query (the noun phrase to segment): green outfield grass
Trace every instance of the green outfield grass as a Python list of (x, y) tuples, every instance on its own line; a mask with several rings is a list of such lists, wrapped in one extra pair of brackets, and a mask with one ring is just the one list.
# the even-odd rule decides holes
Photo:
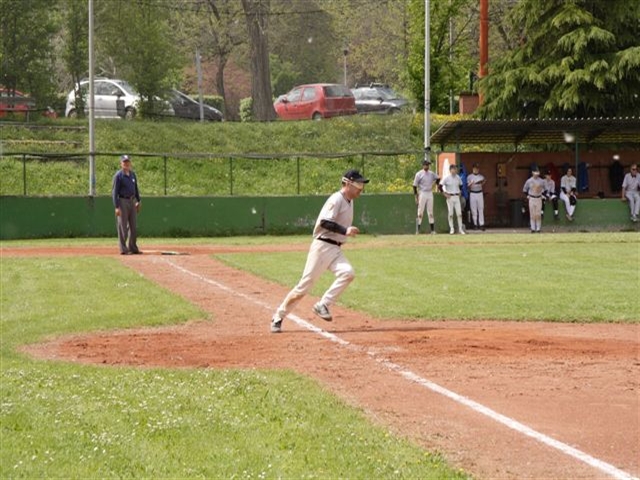
[[(640, 322), (640, 239), (637, 233), (552, 234), (546, 235), (510, 234), (411, 236), (359, 237), (344, 249), (356, 270), (356, 279), (340, 300), (341, 304), (380, 318), (402, 318), (420, 320), (462, 319), (535, 320), (562, 322)], [(229, 264), (283, 284), (293, 286), (298, 280), (304, 266), (306, 252), (277, 253), (267, 255), (243, 254), (227, 254), (218, 256)], [(334, 278), (327, 272), (313, 289), (313, 294), (320, 296)]]
[[(464, 473), (447, 468), (442, 459), (368, 422), (363, 413), (334, 398), (314, 382), (289, 372), (239, 371), (204, 369), (145, 369), (78, 365), (64, 362), (32, 360), (18, 352), (16, 347), (66, 333), (180, 323), (194, 318), (216, 322), (180, 298), (145, 280), (112, 258), (72, 257), (48, 258), (1, 258), (0, 433), (0, 478), (234, 478), (257, 479), (282, 478), (393, 478), (420, 479), (466, 478)], [(75, 244), (113, 244), (113, 239), (91, 241), (3, 242), (1, 246)]]

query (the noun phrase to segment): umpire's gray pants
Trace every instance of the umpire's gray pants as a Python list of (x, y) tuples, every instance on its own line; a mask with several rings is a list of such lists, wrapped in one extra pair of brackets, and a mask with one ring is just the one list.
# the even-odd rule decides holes
[(134, 197), (130, 199), (120, 198), (120, 216), (116, 217), (119, 242), (119, 248), (121, 253), (138, 252), (137, 241), (137, 223), (136, 198)]

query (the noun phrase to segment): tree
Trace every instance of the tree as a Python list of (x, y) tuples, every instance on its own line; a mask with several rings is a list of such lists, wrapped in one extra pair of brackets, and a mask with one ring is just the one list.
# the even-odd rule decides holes
[(270, 71), (268, 35), (268, 21), (270, 9), (270, 0), (241, 0), (245, 14), (248, 34), (250, 43), (251, 57), (252, 87), (252, 108), (254, 121), (269, 121), (277, 119), (273, 104)]
[[(74, 85), (78, 85), (81, 79), (87, 74), (88, 68), (88, 4), (87, 0), (67, 0), (64, 14), (65, 34), (64, 52), (63, 54), (66, 67), (71, 76)], [(76, 110), (81, 116), (84, 112), (84, 99), (79, 90), (74, 88), (75, 96), (75, 104)]]
[[(476, 69), (477, 60), (470, 56), (470, 43), (479, 41), (470, 35), (471, 28), (477, 17), (472, 8), (473, 0), (452, 0), (446, 1), (431, 1), (430, 24), (430, 104), (432, 112), (448, 112), (451, 92), (457, 93), (468, 88), (469, 72)], [(421, 105), (424, 106), (424, 55), (425, 49), (424, 0), (409, 0), (409, 17), (410, 47), (407, 70), (408, 83), (414, 95)], [(450, 20), (452, 20), (452, 38), (450, 43)]]
[(582, 117), (636, 115), (640, 108), (640, 2), (624, 0), (593, 1), (589, 0), (567, 0), (562, 2), (547, 0), (521, 0), (511, 12), (510, 22), (524, 26), (517, 48), (490, 64), (489, 75), (478, 84), (486, 100), (477, 113), (482, 117), (491, 118)]
[(271, 59), (270, 66), (273, 90), (276, 95), (284, 94), (294, 86), (305, 83), (327, 82), (332, 83), (341, 79), (341, 65), (343, 41), (338, 39), (332, 15), (328, 12), (324, 1), (310, 0), (272, 0), (270, 20), (269, 43)]
[(22, 90), (30, 93), (41, 103), (47, 102), (53, 98), (55, 91), (55, 82), (52, 74), (54, 61), (51, 41), (54, 34), (58, 29), (56, 12), (58, 5), (56, 0), (0, 0), (0, 82), (11, 91)]
[(183, 65), (184, 57), (180, 56), (174, 41), (169, 22), (169, 14), (172, 3), (170, 0), (112, 0), (102, 3), (98, 13), (99, 25), (97, 35), (100, 39), (102, 61), (109, 59), (112, 64), (114, 77), (117, 71), (135, 87), (142, 99), (140, 110), (143, 115), (155, 115), (162, 111), (165, 106), (157, 101), (175, 82)]

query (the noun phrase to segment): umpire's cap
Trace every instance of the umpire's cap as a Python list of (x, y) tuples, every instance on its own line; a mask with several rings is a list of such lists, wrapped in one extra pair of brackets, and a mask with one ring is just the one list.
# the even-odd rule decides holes
[(130, 161), (130, 159), (128, 155), (125, 154), (121, 156), (120, 159), (121, 162), (126, 162)]
[(352, 169), (345, 172), (345, 173), (342, 180), (348, 182), (362, 183), (364, 184), (369, 183), (369, 179), (368, 179), (361, 175), (359, 171), (354, 169)]

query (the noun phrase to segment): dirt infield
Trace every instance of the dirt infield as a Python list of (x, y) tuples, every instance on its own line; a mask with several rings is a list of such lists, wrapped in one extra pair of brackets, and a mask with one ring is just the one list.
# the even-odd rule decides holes
[[(285, 324), (281, 335), (268, 333), (270, 315), (288, 289), (228, 267), (208, 255), (223, 252), (222, 247), (178, 247), (169, 245), (140, 256), (117, 256), (124, 264), (209, 312), (213, 320), (172, 327), (130, 330), (61, 338), (26, 349), (34, 356), (100, 364), (200, 368), (228, 368), (291, 369), (314, 378), (332, 392), (364, 410), (375, 421), (433, 451), (442, 452), (448, 461), (479, 478), (583, 478), (585, 479), (640, 477), (640, 325), (609, 325), (494, 322), (442, 322), (380, 321), (344, 308), (333, 307), (335, 322), (327, 323), (313, 317), (309, 311), (315, 298), (306, 298)], [(26, 248), (2, 249), (2, 256), (33, 255), (113, 255), (113, 248), (94, 247), (81, 250)], [(165, 255), (179, 250), (190, 255)], [(225, 246), (224, 252), (244, 250)]]

